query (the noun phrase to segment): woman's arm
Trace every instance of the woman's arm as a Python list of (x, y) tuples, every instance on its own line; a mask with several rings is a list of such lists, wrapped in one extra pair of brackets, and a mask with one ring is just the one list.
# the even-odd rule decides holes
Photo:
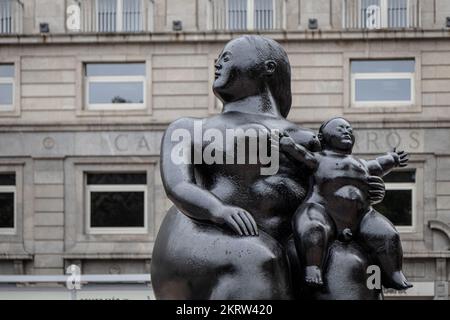
[(199, 141), (200, 145), (195, 146), (194, 135), (194, 121), (202, 121), (189, 118), (182, 118), (172, 123), (166, 131), (163, 137), (161, 149), (161, 174), (164, 187), (168, 197), (182, 213), (193, 219), (212, 222), (221, 225), (226, 225), (241, 235), (257, 235), (257, 229), (256, 223), (251, 215), (245, 209), (225, 205), (222, 201), (209, 191), (196, 184), (194, 172), (194, 156), (195, 148), (198, 147), (198, 153), (202, 151), (202, 141)]

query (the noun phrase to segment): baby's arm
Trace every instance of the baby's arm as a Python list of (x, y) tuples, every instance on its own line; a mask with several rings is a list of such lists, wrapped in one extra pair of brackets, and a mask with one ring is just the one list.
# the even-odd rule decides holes
[(311, 169), (315, 169), (317, 165), (317, 159), (314, 153), (313, 153), (308, 150), (303, 146), (297, 143), (288, 135), (285, 132), (280, 138), (280, 150), (286, 153), (294, 159), (302, 163), (307, 167)]
[(395, 149), (391, 152), (390, 152), (383, 156), (378, 157), (374, 160), (367, 161), (367, 165), (369, 169), (370, 174), (382, 177), (387, 174), (396, 167), (406, 167), (409, 159), (407, 153), (403, 151), (397, 151)]

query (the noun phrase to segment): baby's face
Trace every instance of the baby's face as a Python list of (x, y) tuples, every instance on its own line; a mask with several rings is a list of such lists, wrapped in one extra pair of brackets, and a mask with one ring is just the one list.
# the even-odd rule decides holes
[(323, 128), (322, 132), (324, 141), (326, 145), (334, 149), (345, 151), (351, 151), (355, 142), (355, 138), (353, 134), (353, 130), (350, 124), (345, 120), (341, 118), (337, 118), (332, 120)]

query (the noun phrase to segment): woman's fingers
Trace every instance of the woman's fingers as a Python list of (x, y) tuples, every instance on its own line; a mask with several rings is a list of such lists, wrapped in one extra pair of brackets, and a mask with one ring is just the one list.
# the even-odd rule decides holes
[(246, 212), (241, 211), (239, 212), (238, 213), (239, 217), (241, 218), (244, 223), (246, 227), (246, 229), (250, 235), (255, 235), (255, 233), (253, 229), (252, 225), (250, 221), (245, 213)]
[(241, 217), (237, 214), (233, 214), (232, 217), (232, 218), (238, 225), (239, 226), (242, 233), (247, 236), (249, 235), (249, 233), (244, 222)]
[(249, 212), (245, 211), (244, 212), (244, 213), (250, 222), (253, 230), (254, 235), (259, 235), (258, 230), (258, 228), (256, 222), (253, 217)]
[(243, 236), (243, 234), (239, 226), (234, 220), (231, 215), (227, 220), (229, 226), (237, 233), (241, 236)]

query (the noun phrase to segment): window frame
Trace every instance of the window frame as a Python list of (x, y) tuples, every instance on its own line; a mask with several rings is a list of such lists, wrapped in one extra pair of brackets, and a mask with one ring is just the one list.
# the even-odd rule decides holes
[[(385, 183), (385, 191), (406, 190), (411, 191), (411, 226), (399, 226), (395, 225), (395, 227), (399, 232), (404, 233), (412, 233), (416, 232), (417, 220), (417, 193), (416, 189), (417, 189), (416, 185), (417, 181), (415, 182), (393, 182)], [(417, 171), (414, 169), (415, 173)]]
[[(141, 184), (133, 185), (127, 184), (87, 185), (87, 179), (85, 178), (85, 206), (86, 222), (85, 229), (87, 234), (101, 235), (102, 234), (146, 234), (148, 231), (148, 184)], [(91, 227), (91, 192), (113, 192), (115, 191), (119, 192), (124, 191), (129, 191), (144, 192), (144, 226), (140, 227)], [(118, 173), (125, 173), (123, 172), (116, 172), (108, 171), (103, 173), (109, 174)], [(95, 173), (92, 172), (85, 172), (85, 177), (87, 174)]]
[(16, 97), (15, 98), (16, 92), (15, 83), (16, 83), (15, 79), (16, 71), (16, 67), (17, 67), (15, 63), (1, 63), (0, 66), (3, 65), (12, 65), (14, 69), (14, 73), (13, 77), (0, 77), (0, 84), (11, 84), (12, 86), (12, 103), (10, 104), (0, 104), (0, 112), (9, 112), (14, 111), (15, 107), (15, 103)]
[[(16, 185), (10, 185), (0, 186), (0, 193), (13, 193), (14, 197), (13, 196), (14, 201), (13, 220), (14, 227), (12, 228), (0, 228), (0, 235), (16, 235), (17, 233), (17, 207), (18, 203), (17, 198), (17, 182), (16, 180)], [(17, 175), (14, 171), (14, 174), (17, 180)]]
[[(389, 112), (402, 114), (403, 113), (421, 113), (423, 108), (422, 105), (423, 101), (422, 92), (422, 79), (421, 54), (408, 51), (400, 51), (387, 50), (383, 51), (357, 52), (347, 53), (343, 53), (343, 72), (342, 76), (343, 86), (343, 92), (344, 114), (385, 114)], [(403, 104), (379, 105), (374, 104), (369, 106), (355, 106), (352, 102), (352, 92), (351, 88), (352, 84), (351, 77), (351, 62), (355, 60), (409, 60), (407, 59), (415, 60), (414, 85), (414, 99), (415, 103), (412, 105)]]
[[(139, 26), (139, 30), (135, 31), (131, 31), (123, 30), (124, 17), (123, 16), (123, 0), (116, 0), (116, 26), (115, 30), (111, 31), (100, 31), (100, 30), (97, 19), (96, 29), (97, 32), (106, 33), (118, 33), (116, 32), (136, 33), (145, 31), (144, 25), (145, 25), (143, 20), (144, 18), (144, 13), (145, 9), (143, 5), (143, 1), (139, 0), (140, 16)], [(98, 19), (99, 11), (99, 6), (98, 4), (99, 0), (95, 0), (95, 12), (96, 20), (97, 18)]]
[[(115, 111), (138, 110), (145, 110), (147, 107), (147, 75), (148, 70), (146, 61), (142, 62), (134, 62), (128, 61), (124, 62), (112, 61), (108, 63), (117, 64), (142, 63), (146, 72), (146, 75), (142, 76), (86, 76), (86, 66), (89, 64), (105, 64), (109, 62), (101, 61), (103, 62), (85, 62), (83, 70), (84, 74), (85, 92), (85, 106), (87, 111)], [(143, 88), (143, 103), (101, 103), (103, 104), (90, 103), (90, 93), (89, 86), (91, 82), (109, 82), (113, 83), (118, 82), (142, 82)]]
[[(379, 4), (380, 26), (371, 28), (367, 27), (367, 21), (366, 24), (362, 27), (365, 29), (371, 30), (372, 29), (398, 29), (409, 28), (410, 24), (410, 15), (411, 5), (410, 1), (406, 0), (406, 24), (407, 25), (398, 27), (396, 26), (389, 26), (389, 5), (391, 0), (379, 0)], [(361, 15), (360, 20), (363, 21), (363, 17)], [(368, 7), (364, 9), (365, 13), (366, 11)]]
[[(387, 107), (395, 105), (398, 106), (413, 106), (415, 103), (415, 72), (409, 73), (392, 72), (376, 73), (352, 73), (350, 66), (351, 79), (350, 77), (351, 85), (351, 103), (353, 107), (369, 107), (374, 106)], [(356, 101), (356, 80), (367, 80), (369, 79), (406, 79), (410, 80), (411, 85), (410, 92), (410, 100), (386, 100)], [(374, 61), (384, 59), (367, 59)], [(403, 60), (402, 58), (397, 60)], [(353, 61), (351, 59), (350, 63)]]
[(255, 30), (262, 31), (273, 30), (275, 29), (277, 13), (276, 12), (276, 0), (272, 0), (272, 28), (268, 29), (260, 29), (256, 27), (255, 22), (255, 5), (254, 0), (246, 0), (247, 4), (246, 9), (246, 19), (247, 24), (245, 29), (230, 29), (229, 4), (229, 0), (226, 0), (225, 11), (226, 30), (233, 31), (250, 31)]

